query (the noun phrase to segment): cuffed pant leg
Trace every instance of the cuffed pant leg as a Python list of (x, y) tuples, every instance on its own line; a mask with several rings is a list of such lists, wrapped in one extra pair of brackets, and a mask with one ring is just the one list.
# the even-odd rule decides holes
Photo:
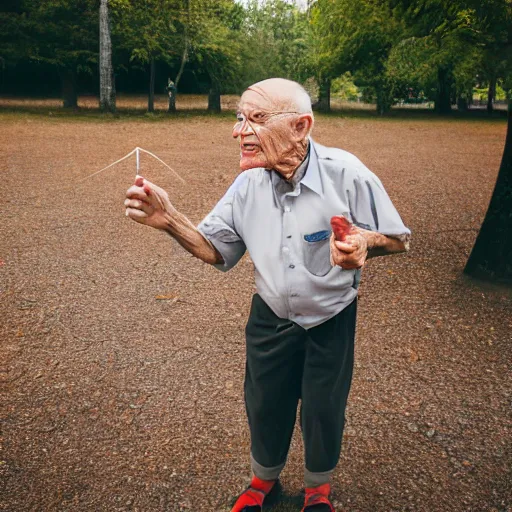
[[(246, 331), (247, 351), (246, 373), (244, 387), (246, 408), (251, 436), (251, 456), (253, 471), (260, 479), (275, 479), (284, 466), (287, 456), (295, 422), (298, 402), (300, 396), (302, 372), (304, 361), (304, 343), (307, 333), (303, 328), (288, 320), (277, 317), (258, 295), (254, 295)], [(275, 478), (268, 478), (269, 474)]]
[(340, 456), (343, 430), (345, 419), (345, 410), (351, 383), (354, 359), (354, 345), (357, 303), (354, 302), (330, 320), (308, 331), (308, 338), (306, 342), (306, 353), (302, 383), (301, 423), (305, 447), (306, 483), (314, 487), (328, 482)]
[(259, 478), (263, 480), (278, 480), (279, 476), (285, 465), (285, 461), (277, 466), (273, 467), (266, 467), (259, 464), (251, 453), (251, 468), (254, 475)]

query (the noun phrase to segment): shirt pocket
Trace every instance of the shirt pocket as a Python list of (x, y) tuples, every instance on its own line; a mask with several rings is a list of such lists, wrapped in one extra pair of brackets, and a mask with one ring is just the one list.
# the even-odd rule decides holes
[(326, 275), (331, 270), (330, 255), (330, 241), (331, 231), (326, 230), (304, 235), (303, 240), (304, 260), (304, 264), (307, 270), (313, 275), (321, 277)]

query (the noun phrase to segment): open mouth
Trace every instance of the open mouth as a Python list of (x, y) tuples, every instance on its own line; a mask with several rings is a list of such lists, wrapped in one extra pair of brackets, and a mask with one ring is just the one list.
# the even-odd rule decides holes
[(253, 153), (259, 150), (259, 145), (252, 143), (244, 143), (241, 145), (241, 149), (243, 153)]

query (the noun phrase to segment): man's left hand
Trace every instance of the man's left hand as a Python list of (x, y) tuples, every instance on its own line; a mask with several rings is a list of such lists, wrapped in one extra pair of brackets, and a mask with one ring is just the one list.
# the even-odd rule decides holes
[(355, 227), (353, 227), (350, 234), (346, 236), (344, 241), (337, 241), (334, 236), (334, 234), (331, 235), (330, 243), (331, 259), (331, 263), (347, 270), (360, 269), (364, 264), (368, 255), (368, 243), (363, 231)]

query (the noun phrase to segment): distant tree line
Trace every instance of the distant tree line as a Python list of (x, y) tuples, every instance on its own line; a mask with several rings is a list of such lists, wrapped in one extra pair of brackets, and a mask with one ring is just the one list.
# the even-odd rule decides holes
[(488, 90), (488, 107), (491, 111), (497, 87), (509, 93), (512, 87), (512, 3), (508, 0), (320, 0), (309, 2), (306, 10), (282, 0), (238, 2), (234, 0), (3, 0), (0, 7), (0, 86), (2, 91), (24, 90), (49, 92), (42, 83), (31, 83), (30, 77), (47, 77), (50, 82), (58, 77), (64, 105), (76, 108), (78, 91), (99, 92), (100, 75), (104, 84), (110, 72), (100, 57), (111, 59), (113, 82), (109, 94), (115, 105), (115, 90), (131, 90), (145, 88), (148, 92), (148, 109), (152, 111), (155, 91), (162, 93), (170, 78), (176, 91), (208, 92), (210, 109), (220, 110), (220, 94), (239, 92), (251, 83), (274, 75), (317, 85), (317, 109), (329, 110), (332, 84), (349, 75), (367, 100), (374, 102), (379, 112), (384, 113), (398, 101), (432, 100), (438, 113), (449, 112), (454, 104), (465, 110), (471, 102), (475, 85)]

